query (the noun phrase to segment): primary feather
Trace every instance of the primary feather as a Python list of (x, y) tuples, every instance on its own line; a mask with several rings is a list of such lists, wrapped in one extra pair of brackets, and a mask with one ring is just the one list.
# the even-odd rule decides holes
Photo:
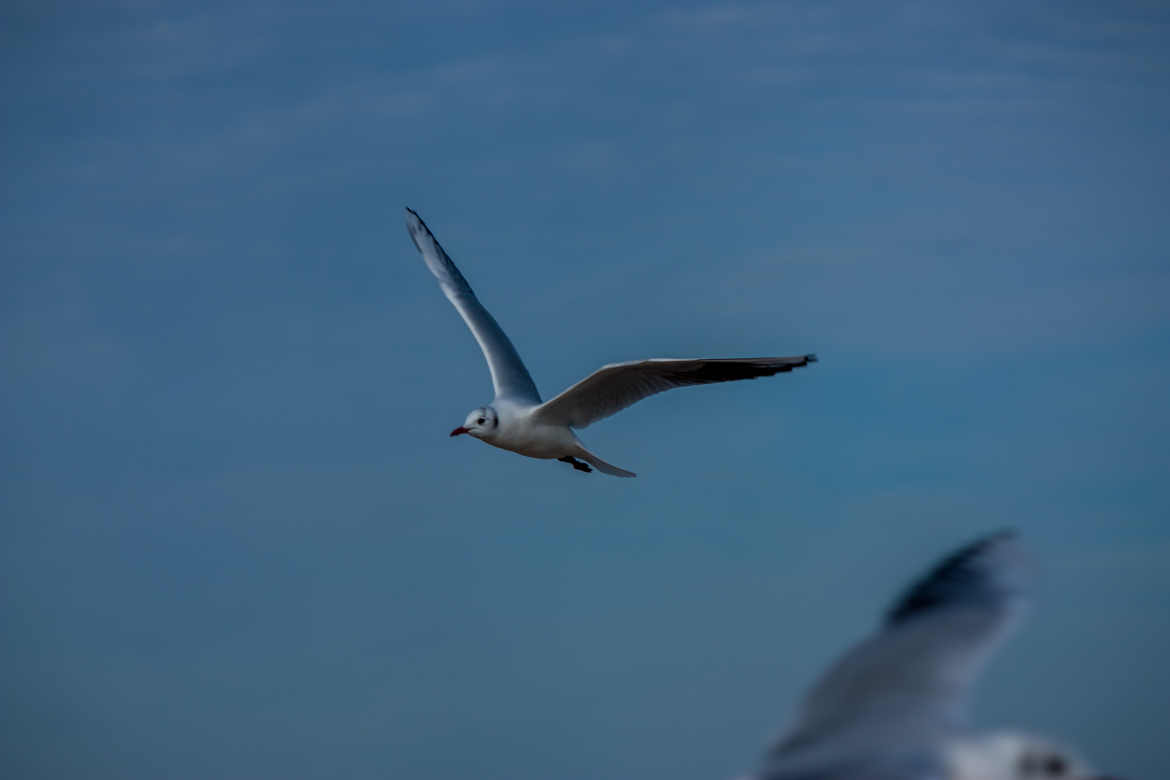
[(670, 389), (687, 386), (759, 378), (790, 371), (816, 361), (816, 355), (807, 354), (802, 356), (731, 359), (652, 359), (607, 365), (567, 389), (535, 410), (534, 415), (542, 421), (582, 428), (614, 414), (647, 397)]
[(474, 335), (489, 366), (496, 397), (533, 404), (540, 403), (540, 397), (535, 384), (513, 344), (493, 317), (479, 301), (469, 284), (417, 213), (407, 207), (406, 223), (411, 237), (446, 296), (462, 317)]

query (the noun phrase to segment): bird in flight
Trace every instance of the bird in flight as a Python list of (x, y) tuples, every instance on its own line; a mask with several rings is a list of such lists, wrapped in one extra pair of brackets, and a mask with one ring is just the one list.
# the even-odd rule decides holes
[(968, 693), (982, 667), (1016, 623), (1023, 604), (1021, 555), (1014, 532), (1002, 532), (979, 539), (945, 558), (916, 583), (887, 611), (881, 629), (849, 650), (829, 668), (807, 694), (793, 724), (765, 756), (758, 771), (743, 780), (1107, 780), (1070, 749), (1029, 733), (1014, 731), (972, 732), (964, 722)]
[(476, 296), (471, 287), (418, 214), (406, 208), (406, 224), (411, 237), (443, 291), (472, 331), (488, 363), (496, 396), (490, 404), (473, 409), (450, 436), (467, 434), (494, 446), (534, 458), (555, 459), (572, 465), (575, 470), (590, 472), (591, 466), (611, 476), (632, 477), (636, 474), (603, 461), (584, 447), (572, 429), (585, 427), (654, 394), (678, 387), (748, 379), (784, 373), (816, 361), (816, 355), (730, 359), (651, 359), (606, 365), (546, 402), (542, 402), (534, 383), (511, 341)]

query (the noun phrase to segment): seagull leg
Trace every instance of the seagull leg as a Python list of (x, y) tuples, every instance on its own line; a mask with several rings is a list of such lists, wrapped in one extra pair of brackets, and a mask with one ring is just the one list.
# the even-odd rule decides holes
[(571, 456), (565, 456), (558, 459), (559, 461), (571, 464), (574, 469), (588, 473), (592, 471), (592, 468), (588, 465), (578, 460)]

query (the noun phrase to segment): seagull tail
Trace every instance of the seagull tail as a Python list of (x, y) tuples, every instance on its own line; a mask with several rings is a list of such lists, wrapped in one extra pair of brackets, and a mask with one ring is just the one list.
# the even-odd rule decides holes
[(578, 456), (603, 473), (613, 476), (627, 478), (637, 477), (635, 473), (620, 468), (606, 462), (599, 458), (595, 455), (581, 447)]

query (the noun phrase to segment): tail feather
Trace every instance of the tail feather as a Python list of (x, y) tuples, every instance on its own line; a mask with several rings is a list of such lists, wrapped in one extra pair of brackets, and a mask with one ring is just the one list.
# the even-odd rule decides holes
[(577, 456), (584, 460), (603, 473), (616, 477), (631, 478), (636, 477), (635, 473), (617, 467), (602, 460), (582, 447)]

